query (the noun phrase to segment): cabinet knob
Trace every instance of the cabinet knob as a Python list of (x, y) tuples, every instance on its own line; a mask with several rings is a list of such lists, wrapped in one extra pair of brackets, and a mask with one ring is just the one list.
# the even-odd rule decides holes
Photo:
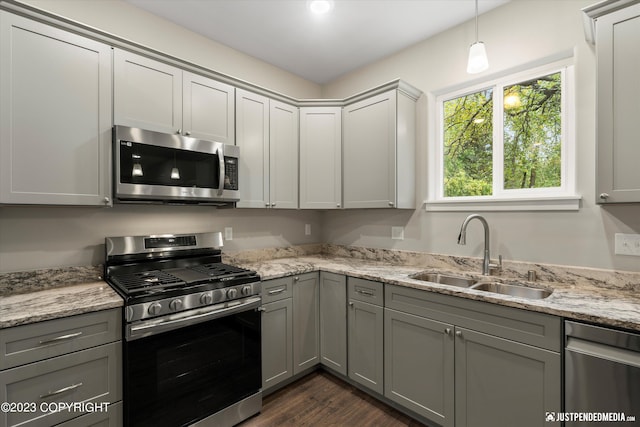
[(391, 202), (388, 203), (390, 207), (393, 207), (394, 206), (394, 202), (389, 201)]
[(342, 206), (341, 205), (340, 203), (336, 203), (338, 204), (336, 205), (338, 208)]
[(190, 131), (186, 131), (185, 134), (186, 136), (190, 136), (191, 134), (191, 132)]
[(180, 134), (182, 133), (182, 129), (180, 128), (179, 127), (176, 131), (176, 134)]
[(349, 307), (353, 307), (354, 305), (354, 303), (352, 302), (350, 302), (348, 303)]
[(293, 280), (297, 282), (298, 280), (299, 282), (299, 278), (297, 275), (296, 278), (295, 276)]
[(276, 203), (271, 203), (271, 207), (275, 207), (276, 205)]
[(600, 199), (605, 200), (610, 197), (608, 193), (601, 193), (599, 196)]
[(463, 336), (462, 331), (459, 331), (459, 330), (455, 332), (455, 334), (457, 337), (461, 337)]
[(450, 329), (452, 328), (445, 328), (445, 334), (447, 335), (451, 335), (452, 330)]
[(263, 312), (267, 310), (263, 307), (261, 306), (256, 309), (258, 310), (256, 311)]
[(105, 204), (109, 204), (110, 202), (110, 198), (108, 197), (104, 197), (104, 202)]

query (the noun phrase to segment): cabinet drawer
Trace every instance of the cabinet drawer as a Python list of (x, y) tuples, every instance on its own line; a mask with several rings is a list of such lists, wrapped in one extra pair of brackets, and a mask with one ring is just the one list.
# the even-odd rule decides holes
[(35, 404), (35, 412), (16, 412), (0, 414), (3, 418), (0, 422), (1, 426), (50, 426), (80, 416), (83, 410), (47, 411), (49, 405), (53, 406), (57, 403), (91, 402), (96, 403), (121, 401), (122, 391), (122, 369), (121, 362), (122, 344), (117, 342), (65, 355), (39, 362), (7, 370), (0, 373), (0, 402), (30, 403)]
[(119, 427), (123, 425), (122, 405), (122, 401), (114, 404), (109, 404), (106, 412), (92, 412), (73, 419), (58, 425), (57, 427)]
[(360, 301), (380, 306), (383, 306), (384, 296), (383, 283), (358, 278), (348, 277), (348, 298), (354, 300)]
[(3, 330), (0, 339), (0, 370), (6, 369), (84, 349), (120, 340), (121, 336), (121, 309), (107, 310), (14, 327)]
[(385, 306), (400, 311), (425, 317), (458, 326), (558, 352), (562, 347), (561, 324), (561, 317), (540, 313), (447, 295), (443, 295), (427, 291), (392, 285), (386, 285)]
[(285, 278), (274, 279), (262, 282), (262, 302), (264, 304), (292, 297), (292, 293), (293, 277), (283, 277)]

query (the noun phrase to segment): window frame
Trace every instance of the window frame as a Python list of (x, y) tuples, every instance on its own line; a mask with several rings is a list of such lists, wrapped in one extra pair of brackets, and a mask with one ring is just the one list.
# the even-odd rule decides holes
[[(506, 72), (451, 89), (447, 89), (431, 94), (433, 115), (429, 148), (428, 196), (425, 202), (427, 210), (439, 211), (480, 210), (578, 210), (581, 198), (576, 192), (575, 96), (575, 69), (573, 57), (528, 66)], [(503, 93), (505, 87), (552, 74), (560, 71), (562, 96), (561, 105), (562, 124), (561, 131), (561, 187), (545, 188), (504, 189), (504, 174), (503, 169), (504, 151), (503, 128), (504, 123), (503, 108)], [(492, 147), (493, 177), (493, 194), (485, 196), (444, 196), (444, 102), (453, 99), (483, 90), (493, 87), (493, 143)]]

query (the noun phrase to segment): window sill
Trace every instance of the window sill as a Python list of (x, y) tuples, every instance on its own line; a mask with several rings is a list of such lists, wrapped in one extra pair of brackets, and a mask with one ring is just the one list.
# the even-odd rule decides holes
[(562, 196), (560, 197), (528, 198), (516, 199), (512, 198), (508, 199), (502, 199), (494, 198), (490, 200), (430, 200), (424, 201), (425, 211), (438, 211), (442, 212), (453, 211), (578, 211), (580, 207), (581, 196)]

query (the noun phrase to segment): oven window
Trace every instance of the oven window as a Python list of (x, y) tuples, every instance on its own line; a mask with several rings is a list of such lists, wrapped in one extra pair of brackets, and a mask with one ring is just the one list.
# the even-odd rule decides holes
[(204, 418), (257, 392), (261, 387), (261, 367), (260, 314), (255, 310), (246, 312), (125, 343), (125, 418), (128, 426), (183, 426)]
[(130, 184), (138, 184), (168, 186), (175, 187), (218, 188), (219, 164), (217, 155), (195, 151), (176, 149), (132, 142), (120, 141), (120, 182)]

